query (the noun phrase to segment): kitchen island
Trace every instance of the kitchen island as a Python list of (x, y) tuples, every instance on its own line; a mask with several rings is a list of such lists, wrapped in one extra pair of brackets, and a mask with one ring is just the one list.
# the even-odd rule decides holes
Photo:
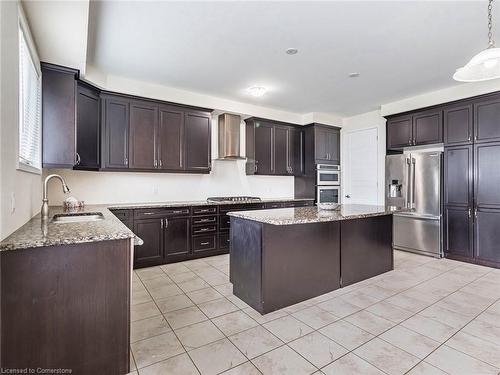
[(339, 210), (331, 211), (320, 210), (316, 207), (287, 208), (270, 210), (245, 211), (229, 213), (231, 217), (230, 279), (233, 284), (233, 293), (252, 307), (263, 314), (300, 302), (383, 273), (393, 269), (392, 228), (392, 214), (399, 209), (392, 207), (362, 205), (342, 205)]

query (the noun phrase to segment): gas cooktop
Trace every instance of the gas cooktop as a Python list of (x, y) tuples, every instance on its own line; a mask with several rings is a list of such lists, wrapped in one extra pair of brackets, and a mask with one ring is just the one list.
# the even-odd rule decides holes
[(234, 196), (230, 197), (211, 197), (207, 198), (208, 203), (209, 202), (257, 202), (262, 200), (258, 197), (242, 196)]

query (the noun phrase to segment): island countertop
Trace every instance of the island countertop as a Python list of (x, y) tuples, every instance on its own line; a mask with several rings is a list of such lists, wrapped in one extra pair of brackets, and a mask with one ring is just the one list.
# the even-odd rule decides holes
[(63, 223), (54, 223), (52, 217), (54, 214), (66, 214), (61, 206), (50, 206), (50, 219), (43, 225), (40, 214), (37, 215), (1, 242), (0, 243), (0, 251), (16, 250), (49, 246), (83, 243), (113, 240), (133, 238), (136, 245), (142, 245), (143, 241), (138, 237), (129, 229), (108, 209), (106, 205), (90, 205), (78, 211), (78, 213), (103, 213), (104, 220), (83, 222)]
[(338, 221), (364, 218), (387, 215), (403, 211), (404, 209), (392, 206), (363, 205), (357, 204), (342, 204), (338, 210), (322, 210), (317, 207), (306, 207), (288, 208), (247, 211), (229, 212), (228, 215), (235, 217), (262, 223), (276, 225), (285, 225), (315, 223)]

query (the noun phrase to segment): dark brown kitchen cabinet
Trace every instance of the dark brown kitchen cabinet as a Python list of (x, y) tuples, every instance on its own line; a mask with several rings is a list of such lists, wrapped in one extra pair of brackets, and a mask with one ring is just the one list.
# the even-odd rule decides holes
[(474, 147), (474, 158), (475, 172), (474, 181), (475, 203), (478, 208), (487, 208), (500, 209), (500, 141), (499, 143), (477, 144)]
[(143, 245), (135, 247), (134, 254), (134, 268), (147, 267), (164, 263), (164, 240), (163, 236), (164, 220), (163, 218), (153, 218), (149, 219), (143, 219), (135, 220), (134, 225), (134, 233), (144, 241)]
[(100, 100), (99, 91), (87, 84), (79, 81), (77, 89), (77, 116), (76, 129), (77, 133), (76, 137), (77, 143), (76, 149), (77, 149), (75, 169), (98, 169), (100, 165)]
[(387, 119), (387, 149), (396, 149), (409, 146), (412, 144), (413, 139), (412, 120), (412, 116), (406, 115)]
[(500, 206), (496, 209), (477, 208), (475, 215), (475, 247), (475, 258), (483, 262), (488, 265), (500, 268), (500, 249), (499, 245), (500, 241)]
[(111, 169), (128, 169), (129, 128), (130, 104), (128, 100), (111, 96), (104, 98), (103, 125), (104, 136), (103, 147), (103, 167)]
[(281, 175), (285, 175), (290, 174), (289, 151), (289, 127), (281, 126), (274, 126), (273, 130), (274, 134), (273, 146), (274, 148), (273, 158), (274, 164), (274, 174)]
[(329, 126), (317, 125), (315, 123), (314, 140), (314, 148), (316, 163), (331, 164), (340, 164), (340, 130)]
[(451, 146), (468, 144), (472, 144), (473, 124), (473, 104), (460, 104), (444, 108), (443, 112), (444, 142), (445, 146)]
[(472, 146), (457, 146), (446, 148), (444, 154), (444, 185), (446, 188), (444, 194), (444, 199), (445, 205), (450, 205), (466, 207), (472, 207), (473, 195), (473, 150)]
[(433, 109), (431, 110), (420, 111), (405, 115), (392, 117), (388, 118), (387, 123), (387, 149), (396, 150), (411, 146), (426, 145), (439, 143), (443, 143), (443, 130), (442, 109)]
[(164, 240), (164, 246), (165, 256), (163, 264), (173, 261), (186, 259), (190, 252), (190, 217), (172, 217), (165, 219)]
[(289, 153), (288, 157), (289, 163), (289, 174), (293, 174), (294, 176), (298, 176), (302, 175), (304, 171), (303, 144), (303, 131), (295, 128), (290, 128), (288, 134), (288, 143)]
[(248, 141), (247, 144), (247, 154), (249, 156), (253, 155), (255, 167), (253, 172), (250, 174), (269, 175), (274, 174), (273, 151), (273, 125), (274, 124), (262, 121), (256, 121), (254, 128), (254, 142), (252, 146)]
[(430, 110), (428, 111), (418, 112), (413, 115), (413, 145), (425, 145), (439, 143), (443, 143), (443, 131), (442, 110)]
[(184, 166), (184, 146), (184, 112), (176, 108), (164, 106), (160, 106), (159, 110), (158, 147), (159, 168), (167, 170), (182, 170)]
[(145, 102), (130, 102), (129, 147), (129, 168), (136, 169), (153, 169), (158, 167), (157, 153), (156, 146), (158, 126), (158, 106)]
[(500, 95), (494, 95), (496, 96), (476, 100), (474, 104), (474, 139), (475, 143), (482, 143), (487, 142), (500, 141)]
[(46, 168), (73, 168), (77, 161), (76, 152), (76, 103), (77, 89), (76, 80), (79, 74), (77, 70), (71, 69), (51, 64), (41, 63), (42, 77), (42, 165)]
[(444, 252), (447, 257), (472, 258), (473, 256), (473, 228), (472, 209), (469, 207), (446, 206), (444, 212)]
[(301, 129), (295, 125), (254, 118), (246, 119), (246, 153), (247, 159), (246, 174), (269, 175), (300, 175), (303, 171), (303, 157), (304, 149)]
[(210, 171), (211, 167), (211, 117), (208, 113), (185, 112), (185, 147), (184, 152), (186, 156), (186, 170), (205, 171)]

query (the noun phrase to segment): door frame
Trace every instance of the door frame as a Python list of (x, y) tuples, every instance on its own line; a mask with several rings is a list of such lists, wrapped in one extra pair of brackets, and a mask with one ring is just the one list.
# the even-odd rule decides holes
[(342, 157), (341, 158), (341, 187), (342, 197), (341, 201), (345, 204), (345, 199), (347, 183), (347, 168), (349, 157), (349, 148), (344, 146), (344, 142), (346, 142), (349, 135), (356, 133), (364, 132), (370, 130), (375, 130), (376, 134), (376, 150), (377, 158), (376, 156), (377, 182), (377, 187), (376, 196), (377, 204), (384, 204), (384, 202), (379, 202), (380, 184), (380, 177), (385, 172), (380, 170), (381, 167), (379, 157), (380, 159), (380, 137), (379, 126), (375, 125), (351, 130), (349, 130), (342, 128), (341, 131), (341, 148), (340, 152)]

